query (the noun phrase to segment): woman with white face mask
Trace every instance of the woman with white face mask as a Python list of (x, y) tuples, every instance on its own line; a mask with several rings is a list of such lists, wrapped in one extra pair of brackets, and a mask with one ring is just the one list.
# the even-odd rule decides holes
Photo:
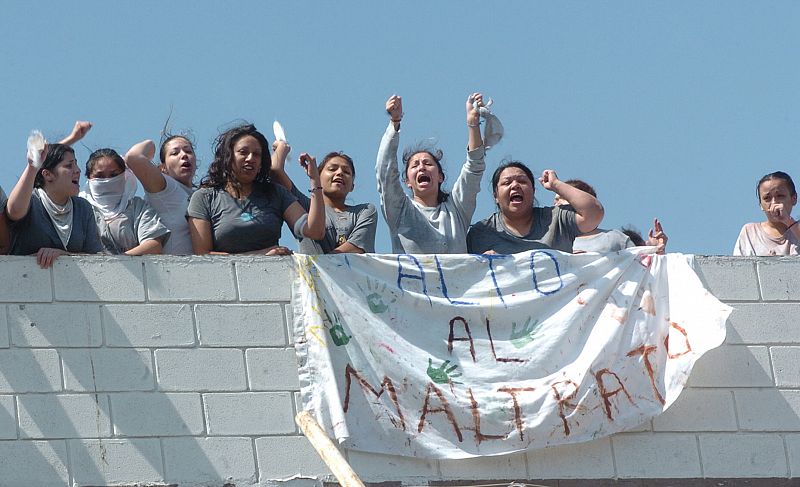
[(101, 241), (106, 252), (113, 254), (135, 255), (160, 254), (164, 245), (171, 233), (161, 222), (158, 215), (142, 198), (134, 196), (137, 188), (136, 176), (126, 168), (125, 161), (114, 149), (105, 148), (93, 151), (86, 164), (87, 185), (80, 196), (88, 201), (92, 206)]

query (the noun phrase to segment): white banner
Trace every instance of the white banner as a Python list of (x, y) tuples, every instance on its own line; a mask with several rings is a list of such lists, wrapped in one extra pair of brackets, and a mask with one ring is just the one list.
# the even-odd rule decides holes
[(609, 254), (570, 254), (541, 250), (511, 255), (294, 255), (297, 271), (293, 300), (295, 339), (299, 357), (303, 408), (310, 411), (327, 431), (350, 449), (429, 458), (457, 458), (502, 454), (560, 444), (586, 441), (635, 427), (664, 411), (680, 394), (696, 359), (725, 340), (725, 323), (731, 310), (706, 291), (682, 254), (652, 255), (647, 247)]

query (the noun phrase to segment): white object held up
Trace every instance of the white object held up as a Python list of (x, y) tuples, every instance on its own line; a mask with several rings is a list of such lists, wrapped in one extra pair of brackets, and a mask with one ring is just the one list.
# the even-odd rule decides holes
[(278, 141), (288, 142), (283, 128), (280, 123), (276, 120), (273, 124), (273, 130), (275, 138)]
[(32, 130), (27, 140), (27, 157), (35, 169), (40, 169), (43, 163), (42, 156), (42, 152), (46, 145), (46, 141), (42, 133), (38, 130)]

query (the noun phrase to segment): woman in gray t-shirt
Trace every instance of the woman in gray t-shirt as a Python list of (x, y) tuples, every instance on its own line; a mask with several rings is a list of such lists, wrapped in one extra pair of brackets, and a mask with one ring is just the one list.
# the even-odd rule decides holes
[(311, 202), (308, 215), (286, 188), (270, 182), (270, 154), (268, 141), (251, 123), (235, 127), (221, 134), (215, 142), (214, 159), (200, 185), (200, 189), (192, 195), (187, 212), (194, 254), (221, 253), (243, 253), (263, 255), (286, 255), (291, 253), (287, 247), (278, 246), (281, 226), (285, 221), (298, 238), (322, 239), (325, 229), (325, 219), (321, 185), (315, 159), (307, 154), (301, 154), (300, 161), (311, 181)]
[[(353, 160), (344, 152), (331, 152), (325, 156), (318, 167), (325, 206), (326, 220), (325, 235), (323, 239), (315, 240), (304, 238), (299, 241), (299, 252), (305, 254), (354, 253), (374, 253), (374, 244), (377, 221), (377, 214), (374, 205), (370, 203), (351, 205), (346, 204), (346, 198), (354, 188), (355, 170)], [(288, 189), (306, 211), (310, 208), (311, 198), (298, 189), (285, 171), (285, 161), (291, 149), (285, 141), (277, 141), (273, 144), (272, 177), (276, 183)]]
[(559, 180), (554, 170), (545, 170), (539, 180), (544, 188), (559, 194), (570, 203), (571, 207), (534, 207), (534, 178), (530, 169), (521, 162), (512, 161), (500, 165), (492, 176), (493, 194), (499, 211), (472, 226), (467, 237), (467, 244), (470, 253), (510, 254), (535, 249), (554, 249), (571, 253), (573, 241), (578, 234), (595, 229), (602, 219), (604, 212), (603, 207), (596, 198)]
[(113, 149), (105, 148), (94, 151), (87, 160), (86, 167), (87, 182), (86, 190), (79, 195), (92, 204), (101, 240), (106, 251), (112, 254), (141, 255), (162, 253), (163, 244), (170, 237), (170, 232), (161, 222), (158, 215), (142, 198), (135, 196), (137, 187), (135, 174), (126, 169), (125, 160)]

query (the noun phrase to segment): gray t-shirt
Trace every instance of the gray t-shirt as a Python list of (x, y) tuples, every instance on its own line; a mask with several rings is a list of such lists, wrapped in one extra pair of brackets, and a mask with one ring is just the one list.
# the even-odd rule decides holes
[(200, 188), (192, 195), (187, 210), (188, 216), (210, 222), (212, 230), (213, 251), (232, 253), (240, 253), (262, 249), (277, 245), (281, 232), (284, 211), (296, 200), (288, 191), (280, 185), (270, 184), (271, 188), (267, 191), (255, 187), (247, 199), (237, 200), (223, 189)]
[(616, 252), (627, 248), (634, 247), (634, 245), (630, 238), (622, 232), (616, 229), (606, 230), (598, 229), (600, 233), (576, 237), (572, 245), (573, 252), (581, 251), (586, 252)]
[(467, 152), (467, 159), (463, 165), (447, 200), (434, 207), (426, 207), (408, 197), (400, 180), (397, 156), (399, 141), (399, 133), (390, 122), (380, 143), (376, 164), (376, 174), (382, 210), (392, 238), (392, 253), (426, 254), (435, 253), (466, 253), (466, 236), (476, 205), (476, 200), (485, 166), (485, 150), (483, 146)]
[[(341, 245), (348, 242), (368, 253), (373, 253), (377, 221), (377, 212), (373, 204), (367, 203), (351, 206), (347, 204), (344, 211), (338, 211), (325, 205), (326, 221), (325, 235), (323, 239), (317, 241), (307, 238), (299, 239), (299, 253), (312, 255), (317, 254), (328, 254)], [(298, 203), (308, 212), (310, 208), (311, 200), (293, 185), (291, 192), (297, 199)]]
[(122, 254), (149, 239), (157, 239), (163, 244), (170, 238), (170, 231), (164, 226), (155, 210), (140, 197), (133, 197), (123, 213), (108, 221), (104, 218), (100, 211), (94, 208), (95, 219), (102, 243), (106, 251), (112, 254)]
[(166, 186), (160, 193), (145, 193), (145, 201), (155, 210), (162, 222), (171, 232), (169, 239), (164, 244), (163, 253), (171, 255), (191, 255), (193, 251), (186, 216), (187, 208), (193, 189), (184, 185), (168, 175), (164, 175)]
[(20, 220), (11, 223), (12, 237), (11, 255), (28, 255), (35, 254), (40, 248), (53, 248), (65, 250), (71, 253), (100, 253), (103, 249), (95, 222), (91, 204), (82, 198), (75, 196), (71, 197), (73, 205), (72, 214), (72, 228), (69, 240), (65, 248), (55, 228), (36, 191), (32, 194), (28, 213)]
[(487, 218), (471, 226), (467, 236), (468, 249), (470, 253), (479, 254), (493, 249), (497, 254), (509, 254), (538, 249), (554, 249), (566, 252), (572, 252), (572, 242), (579, 233), (576, 221), (574, 209), (557, 207), (533, 207), (533, 220), (530, 230), (527, 235), (521, 237), (512, 233), (505, 227), (502, 217), (498, 211)]
[(780, 237), (773, 237), (766, 233), (759, 222), (745, 224), (741, 230), (733, 251), (733, 256), (792, 256), (800, 254), (800, 242), (790, 231)]

